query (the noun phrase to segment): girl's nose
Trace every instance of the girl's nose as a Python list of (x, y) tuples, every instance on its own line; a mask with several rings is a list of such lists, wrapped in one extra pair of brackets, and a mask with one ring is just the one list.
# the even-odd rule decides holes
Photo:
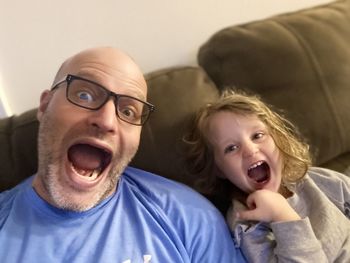
[(257, 144), (253, 143), (255, 142), (249, 141), (245, 143), (243, 147), (243, 156), (246, 157), (250, 157), (254, 155), (258, 152), (258, 148)]

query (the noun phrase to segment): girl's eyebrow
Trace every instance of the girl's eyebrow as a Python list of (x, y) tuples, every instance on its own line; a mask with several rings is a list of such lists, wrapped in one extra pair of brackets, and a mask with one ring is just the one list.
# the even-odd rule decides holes
[(253, 124), (251, 128), (256, 129), (265, 129), (265, 130), (269, 127), (265, 126), (267, 125), (265, 124), (261, 121), (258, 122), (254, 124)]
[(266, 130), (267, 129), (266, 125), (257, 125), (252, 128), (254, 128), (258, 130)]
[(234, 139), (230, 138), (226, 138), (228, 139), (221, 140), (217, 140), (216, 142), (220, 147), (224, 147), (225, 148), (229, 145), (236, 145), (237, 143)]

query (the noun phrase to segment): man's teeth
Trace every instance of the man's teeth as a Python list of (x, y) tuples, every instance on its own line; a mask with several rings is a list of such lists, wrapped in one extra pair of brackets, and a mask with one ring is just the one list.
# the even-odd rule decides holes
[(261, 165), (262, 163), (263, 165), (263, 161), (260, 161), (252, 165), (249, 169), (250, 170), (255, 168)]
[(89, 174), (89, 171), (82, 169), (76, 169), (72, 164), (72, 169), (78, 174), (83, 177), (89, 180), (93, 180), (97, 178), (100, 174), (102, 172), (102, 168), (100, 167), (99, 167), (95, 169)]
[(89, 177), (89, 179), (93, 180), (96, 179), (101, 172), (101, 168), (96, 168), (98, 169), (93, 170)]

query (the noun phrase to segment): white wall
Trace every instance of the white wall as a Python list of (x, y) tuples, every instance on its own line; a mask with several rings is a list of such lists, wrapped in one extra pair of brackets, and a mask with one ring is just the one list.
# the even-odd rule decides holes
[(196, 56), (198, 47), (206, 41), (216, 31), (224, 27), (264, 18), (277, 14), (293, 11), (329, 2), (330, 0), (178, 0), (150, 0), (146, 1), (128, 0), (33, 0), (29, 1), (21, 0), (0, 0), (0, 97), (0, 105), (2, 100), (8, 103), (7, 114), (17, 114), (37, 106), (41, 91), (49, 87), (59, 65), (65, 58), (82, 49), (98, 45), (110, 45), (118, 47), (128, 52), (138, 63), (145, 73), (168, 66), (189, 65), (196, 65)]

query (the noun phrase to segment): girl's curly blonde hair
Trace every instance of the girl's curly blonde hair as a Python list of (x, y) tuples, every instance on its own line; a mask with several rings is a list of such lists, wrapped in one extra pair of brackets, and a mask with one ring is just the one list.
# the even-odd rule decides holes
[[(227, 111), (242, 115), (255, 115), (266, 125), (276, 145), (281, 152), (283, 161), (282, 178), (282, 183), (292, 183), (304, 177), (311, 163), (311, 158), (308, 145), (302, 139), (294, 125), (282, 116), (270, 109), (259, 97), (244, 94), (242, 91), (236, 92), (232, 88), (223, 92), (221, 96), (216, 102), (207, 105), (200, 109), (196, 116), (193, 126), (188, 134), (183, 138), (187, 146), (187, 156), (186, 160), (188, 172), (196, 178), (196, 188), (203, 194), (210, 195), (223, 194), (223, 192), (228, 191), (227, 181), (218, 177), (218, 169), (215, 164), (212, 148), (206, 134), (208, 123), (211, 116), (216, 113), (222, 111)], [(232, 187), (237, 191), (238, 189), (231, 185), (230, 188), (232, 192)]]

